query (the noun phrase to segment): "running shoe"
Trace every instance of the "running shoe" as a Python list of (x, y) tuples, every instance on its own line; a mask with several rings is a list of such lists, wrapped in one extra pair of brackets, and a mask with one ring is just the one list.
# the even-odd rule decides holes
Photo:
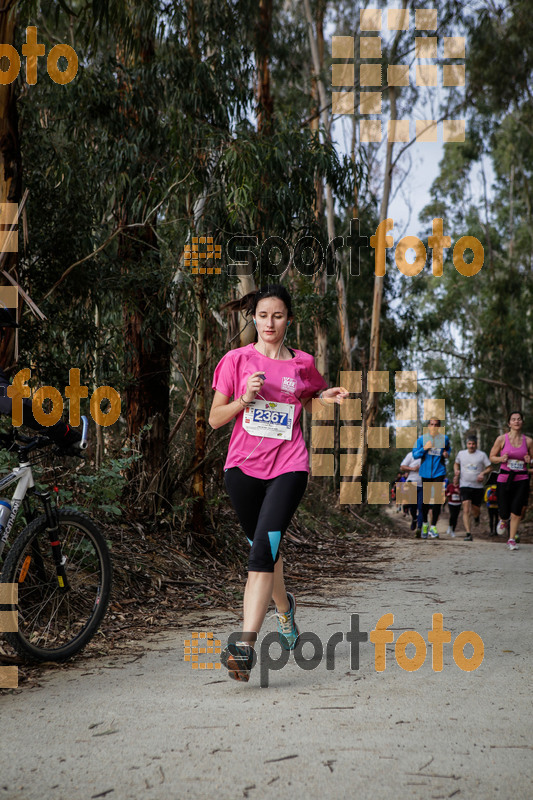
[(424, 523), (422, 527), (421, 538), (423, 539), (427, 539), (428, 537), (428, 533), (429, 527), (428, 523)]
[(471, 533), (467, 533), (464, 538), (464, 541), (473, 541), (473, 537), (472, 537)]
[(449, 525), (446, 531), (446, 535), (447, 535), (451, 536), (452, 532), (452, 529)]
[(286, 612), (278, 612), (276, 608), (275, 615), (277, 619), (277, 625), (280, 643), (285, 650), (293, 650), (297, 643), (299, 636), (299, 630), (295, 622), (296, 601), (294, 597), (291, 593), (287, 592), (287, 596), (289, 603), (289, 610)]
[(416, 526), (416, 520), (414, 519), (413, 518), (411, 522), (410, 529), (411, 531), (415, 530)]
[(507, 545), (510, 550), (515, 550), (519, 549), (515, 539), (511, 539), (511, 538), (507, 540)]
[(507, 531), (507, 522), (502, 520), (501, 519), (498, 523), (496, 530), (498, 536), (499, 535), (505, 535)]
[(439, 538), (439, 534), (438, 534), (436, 526), (431, 526), (429, 530), (428, 537), (432, 539), (436, 539)]
[(248, 682), (251, 670), (255, 664), (256, 658), (256, 654), (254, 648), (243, 643), (235, 644), (232, 643), (227, 645), (222, 652), (220, 661), (228, 670), (229, 677), (235, 680), (243, 682)]

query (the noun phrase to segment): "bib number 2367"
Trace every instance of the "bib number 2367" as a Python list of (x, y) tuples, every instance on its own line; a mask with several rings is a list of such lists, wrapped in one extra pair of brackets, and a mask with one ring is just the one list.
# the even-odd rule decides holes
[(253, 406), (244, 410), (242, 423), (244, 428), (250, 435), (271, 438), (292, 440), (292, 436), (295, 406), (291, 404), (277, 403), (272, 401), (256, 400)]

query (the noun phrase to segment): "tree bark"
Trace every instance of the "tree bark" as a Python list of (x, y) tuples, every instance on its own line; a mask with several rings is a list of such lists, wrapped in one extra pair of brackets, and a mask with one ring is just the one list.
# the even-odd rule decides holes
[[(320, 122), (324, 120), (320, 112), (321, 106), (321, 96), (319, 84), (319, 70), (316, 65), (323, 63), (324, 45), (323, 25), (325, 8), (324, 0), (318, 0), (316, 8), (316, 40), (314, 35), (310, 9), (308, 4), (305, 8), (312, 59), (311, 71), (311, 82), (312, 96), (315, 102), (315, 108), (310, 121), (310, 129), (317, 138), (320, 134)], [(318, 319), (314, 324), (314, 347), (316, 368), (329, 383), (329, 367), (327, 333), (327, 329)], [(322, 176), (317, 175), (315, 182), (316, 199), (314, 212), (316, 220), (320, 224), (322, 219), (324, 207), (324, 188)], [(327, 272), (324, 268), (315, 280), (314, 293), (320, 297), (324, 297), (327, 291)]]
[[(0, 86), (0, 203), (20, 203), (22, 191), (22, 169), (15, 87), (16, 81)], [(12, 0), (0, 0), (0, 43), (13, 45), (16, 22), (16, 2)], [(0, 344), (0, 363), (5, 371), (13, 368), (15, 361), (15, 329), (5, 328)], [(18, 262), (18, 253), (4, 253), (3, 269), (10, 273), (15, 273)], [(3, 276), (0, 280), (0, 285), (7, 285)], [(4, 231), (10, 226), (4, 225)]]
[[(381, 309), (382, 305), (384, 276), (375, 275), (374, 284), (368, 370), (375, 371), (379, 370), (380, 352), (381, 320)], [(367, 434), (369, 427), (373, 426), (378, 413), (379, 393), (372, 391), (367, 392), (366, 410), (363, 416), (365, 420), (361, 465), (363, 471), (366, 464), (368, 452)], [(393, 164), (392, 160), (394, 145), (389, 139), (387, 143), (383, 193), (379, 219), (380, 223), (387, 218), (392, 182)], [(393, 85), (388, 88), (390, 101), (390, 119), (397, 119), (396, 89)], [(391, 50), (391, 60), (393, 64), (402, 33), (398, 30), (395, 36)], [(386, 232), (380, 229), (383, 248)], [(406, 8), (405, 0), (401, 7)], [(377, 242), (376, 247), (380, 246)]]
[(196, 347), (196, 381), (197, 385), (195, 419), (195, 450), (193, 468), (192, 494), (195, 501), (192, 510), (192, 520), (194, 533), (205, 535), (204, 516), (205, 494), (204, 460), (206, 449), (206, 399), (204, 370), (206, 359), (206, 332), (207, 302), (203, 277), (195, 277), (194, 282), (194, 293), (197, 316)]
[[(381, 308), (382, 304), (384, 276), (375, 275), (374, 286), (372, 314), (368, 370), (373, 371), (379, 370), (380, 350), (381, 318)], [(387, 218), (392, 182), (392, 159), (394, 143), (388, 140), (387, 144), (383, 194), (379, 219), (380, 223)], [(377, 415), (378, 407), (379, 393), (370, 390), (368, 394), (367, 417), (367, 425), (372, 426)], [(396, 119), (396, 92), (395, 87), (389, 87), (390, 98), (391, 118)], [(385, 229), (379, 229), (384, 242), (385, 236)]]
[[(160, 260), (154, 221), (118, 236), (118, 258), (125, 282), (123, 301), (124, 366), (127, 379), (125, 391), (127, 434), (130, 439), (137, 440), (142, 458), (130, 468), (130, 476), (138, 493), (142, 496), (151, 513), (155, 514), (167, 497), (168, 487), (169, 390), (170, 380), (170, 344), (164, 312), (158, 315), (156, 331), (151, 330), (155, 317), (155, 310), (164, 299), (160, 277)], [(153, 38), (150, 31), (138, 29), (141, 65), (148, 66), (153, 59), (155, 52)], [(149, 286), (135, 277), (140, 265), (149, 263), (153, 279)], [(122, 226), (127, 226), (131, 221), (126, 200), (121, 199), (118, 211)], [(118, 75), (124, 99), (134, 89), (123, 75)], [(141, 124), (133, 113), (128, 113), (125, 101), (125, 128)]]
[[(315, 38), (309, 0), (304, 0), (304, 6), (308, 27), (308, 33), (318, 95), (320, 107), (320, 120), (323, 127), (325, 140), (330, 140), (330, 121), (326, 91), (321, 75), (323, 64), (323, 57), (321, 58), (318, 42), (323, 39), (323, 22), (325, 10), (325, 3), (319, 3), (319, 18), (317, 22), (317, 37)], [(344, 278), (340, 268), (336, 275), (337, 303), (342, 356), (342, 365), (344, 369), (351, 370), (351, 351), (349, 333), (349, 324), (346, 305), (346, 294)], [(331, 241), (335, 238), (334, 209), (333, 193), (330, 184), (326, 182), (326, 213), (328, 240)]]
[[(100, 312), (99, 306), (96, 304), (95, 312), (96, 345), (94, 355), (94, 368), (93, 377), (95, 386), (98, 386), (98, 382), (100, 370), (100, 331), (101, 327)], [(105, 452), (105, 445), (103, 427), (95, 422), (96, 430), (95, 465), (96, 469), (100, 469)]]
[(269, 62), (272, 28), (272, 22), (273, 0), (260, 0), (259, 7), (259, 20), (257, 34), (256, 56), (258, 73), (257, 96), (257, 129), (259, 133), (269, 134), (272, 128), (273, 106), (273, 99), (271, 94), (270, 71)]
[[(369, 362), (368, 367), (369, 371), (375, 371), (379, 369), (380, 351), (381, 318), (381, 308), (382, 304), (384, 276), (375, 275), (374, 288), (369, 355)], [(379, 219), (380, 223), (387, 218), (392, 182), (393, 164), (392, 160), (394, 145), (389, 139), (387, 143), (383, 193)], [(367, 405), (367, 425), (372, 426), (377, 416), (379, 396), (377, 392), (369, 391)], [(390, 101), (390, 119), (397, 119), (396, 89), (393, 85), (388, 88)], [(391, 61), (394, 62), (402, 32), (398, 30), (395, 36), (391, 50)], [(363, 465), (366, 463), (367, 448), (365, 443)], [(384, 242), (385, 232), (380, 230)], [(406, 8), (405, 0), (401, 7)]]
[[(157, 291), (149, 291), (147, 287), (138, 287), (129, 291), (123, 302), (123, 327), (125, 347), (125, 371), (128, 380), (125, 391), (127, 430), (128, 438), (139, 438), (139, 448), (142, 458), (134, 468), (134, 474), (138, 481), (137, 492), (147, 496), (152, 514), (159, 508), (167, 493), (169, 414), (170, 348), (165, 329), (152, 336), (148, 330), (149, 320), (158, 301)], [(119, 236), (118, 258), (123, 265), (124, 276), (134, 271), (137, 265), (157, 248), (156, 232), (148, 225), (139, 230), (134, 240), (129, 236)]]

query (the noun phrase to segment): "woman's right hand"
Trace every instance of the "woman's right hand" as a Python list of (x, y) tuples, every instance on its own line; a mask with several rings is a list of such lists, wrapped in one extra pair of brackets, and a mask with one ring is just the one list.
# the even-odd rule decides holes
[(248, 377), (246, 390), (243, 396), (243, 400), (247, 403), (251, 403), (255, 400), (256, 396), (261, 389), (265, 381), (264, 374), (262, 371), (253, 373), (249, 378)]

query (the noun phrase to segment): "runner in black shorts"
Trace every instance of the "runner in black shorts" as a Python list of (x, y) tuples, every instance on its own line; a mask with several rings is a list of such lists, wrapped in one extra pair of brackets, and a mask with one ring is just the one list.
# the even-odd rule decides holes
[(483, 495), (484, 489), (482, 488), (460, 487), (461, 501), (470, 501), (475, 508), (473, 509), (474, 513), (474, 519), (478, 520), (480, 515), (475, 512), (479, 511), (483, 500)]
[(463, 520), (466, 532), (465, 541), (472, 541), (471, 526), (472, 515), (475, 523), (479, 524), (480, 509), (483, 499), (483, 484), (485, 477), (492, 469), (491, 462), (485, 452), (477, 449), (477, 437), (471, 433), (467, 438), (467, 449), (459, 451), (456, 457), (454, 467), (455, 478), (459, 480), (461, 497), (463, 509)]

